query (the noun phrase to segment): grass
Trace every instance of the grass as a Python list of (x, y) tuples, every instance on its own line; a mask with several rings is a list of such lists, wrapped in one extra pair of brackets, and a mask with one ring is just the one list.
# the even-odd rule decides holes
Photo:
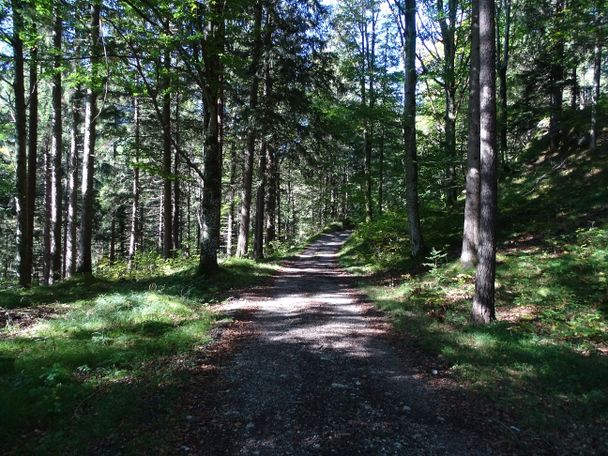
[[(135, 430), (144, 423), (149, 427), (161, 418), (178, 391), (184, 364), (194, 362), (189, 354), (210, 341), (210, 331), (221, 316), (209, 310), (209, 304), (221, 301), (233, 289), (249, 286), (272, 274), (274, 265), (234, 259), (223, 262), (221, 272), (210, 278), (194, 276), (195, 264), (189, 260), (175, 260), (143, 272), (145, 261), (125, 279), (121, 266), (99, 268), (100, 277), (92, 280), (73, 279), (49, 288), (36, 287), (26, 291), (14, 289), (0, 291), (0, 306), (9, 316), (0, 332), (0, 440), (3, 448), (22, 454), (34, 453), (39, 454), (81, 454), (100, 451), (94, 445), (102, 444), (128, 453), (155, 446), (154, 438), (138, 439)], [(160, 275), (152, 275), (150, 271), (161, 271)]]
[(488, 326), (474, 326), (469, 320), (471, 302), (474, 291), (474, 270), (460, 267), (458, 257), (462, 222), (461, 207), (454, 210), (424, 209), (423, 229), (429, 249), (423, 261), (415, 261), (408, 256), (407, 222), (402, 215), (390, 214), (358, 228), (343, 250), (342, 263), (351, 270), (365, 277), (365, 289), (378, 306), (390, 314), (398, 328), (416, 338), (428, 356), (441, 360), (457, 381), (464, 383), (471, 393), (489, 399), (513, 421), (509, 424), (543, 441), (550, 451), (577, 454), (608, 452), (608, 293), (608, 167), (602, 155), (594, 156), (573, 147), (554, 154), (543, 152), (539, 144), (533, 144), (524, 161), (513, 175), (504, 179), (501, 186), (496, 300), (498, 321)]

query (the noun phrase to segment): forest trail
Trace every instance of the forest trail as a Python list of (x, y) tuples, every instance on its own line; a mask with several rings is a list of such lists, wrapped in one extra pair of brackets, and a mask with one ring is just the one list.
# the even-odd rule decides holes
[(183, 454), (255, 454), (266, 455), (347, 454), (490, 454), (490, 450), (482, 438), (461, 420), (446, 417), (434, 391), (415, 375), (415, 369), (404, 362), (388, 337), (389, 325), (365, 300), (362, 294), (354, 287), (353, 278), (338, 267), (337, 253), (350, 233), (342, 232), (322, 236), (295, 259), (285, 263), (271, 283), (222, 306), (222, 311), (233, 315), (237, 322), (221, 336), (231, 340), (219, 348), (212, 374), (202, 375), (199, 384), (196, 379), (181, 409), (186, 415), (186, 425), (176, 443)]

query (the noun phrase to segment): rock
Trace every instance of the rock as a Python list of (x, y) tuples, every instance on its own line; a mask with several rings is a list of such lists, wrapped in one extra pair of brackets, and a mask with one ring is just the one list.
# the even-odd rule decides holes
[(248, 430), (250, 430), (254, 428), (255, 428), (255, 424), (250, 422), (250, 423), (247, 424), (245, 428)]
[(410, 406), (405, 405), (405, 406), (402, 407), (402, 410), (406, 412), (410, 412), (412, 410)]
[(438, 370), (434, 369), (430, 372), (434, 375), (438, 375)]
[(331, 386), (331, 388), (340, 389), (347, 389), (348, 387), (349, 386), (339, 383), (332, 383)]

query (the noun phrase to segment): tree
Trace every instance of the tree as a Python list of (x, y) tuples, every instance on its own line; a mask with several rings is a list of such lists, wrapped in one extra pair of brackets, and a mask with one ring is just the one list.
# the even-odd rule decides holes
[(595, 152), (597, 148), (598, 125), (597, 124), (597, 107), (600, 97), (602, 61), (602, 54), (603, 40), (602, 27), (606, 26), (602, 23), (605, 19), (605, 10), (602, 9), (604, 2), (600, 0), (594, 4), (595, 21), (596, 31), (595, 29), (593, 60), (593, 75), (592, 98), (592, 111), (590, 133), (590, 151)]
[(18, 0), (12, 0), (13, 28), (12, 40), (14, 67), (14, 76), (13, 87), (15, 99), (15, 106), (16, 161), (16, 183), (17, 233), (17, 238), (19, 261), (19, 282), (21, 286), (28, 288), (31, 284), (32, 252), (32, 236), (33, 231), (29, 228), (33, 220), (33, 208), (29, 194), (30, 187), (28, 177), (28, 162), (27, 147), (25, 89), (24, 66), (24, 47), (22, 37), (24, 32), (23, 3)]
[(63, 24), (62, 13), (59, 5), (55, 5), (55, 17), (53, 29), (53, 70), (52, 105), (53, 115), (52, 140), (50, 152), (50, 186), (51, 194), (49, 199), (50, 207), (48, 211), (50, 218), (49, 224), (50, 248), (48, 256), (49, 260), (48, 283), (53, 283), (61, 278), (62, 272), (61, 264), (62, 254), (62, 221), (63, 207), (62, 203), (63, 153), (63, 121), (62, 112), (63, 108), (62, 99), (62, 44)]
[(218, 1), (211, 4), (206, 12), (209, 18), (202, 32), (203, 37), (201, 43), (205, 73), (205, 78), (202, 84), (204, 103), (205, 147), (203, 161), (203, 175), (204, 184), (202, 198), (201, 225), (199, 273), (214, 273), (218, 268), (217, 256), (220, 244), (221, 177), (222, 172), (221, 123), (221, 98), (223, 82), (223, 73), (221, 58), (225, 43), (225, 2)]
[(480, 156), (480, 100), (479, 71), (480, 67), (479, 32), (479, 0), (473, 0), (471, 6), (471, 40), (469, 86), (469, 122), (467, 148), (467, 167), (463, 238), (460, 261), (467, 268), (477, 262), (477, 256), (479, 233), (480, 201), (480, 178), (479, 174)]
[(477, 323), (489, 323), (495, 319), (495, 305), (496, 235), (497, 193), (496, 106), (496, 87), (495, 30), (494, 15), (495, 9), (494, 0), (479, 0), (479, 35), (480, 57), (479, 82), (480, 94), (480, 217), (478, 259), (475, 282), (475, 295), (473, 303), (472, 316), (473, 321)]
[[(171, 82), (170, 78), (171, 64), (171, 54), (169, 49), (165, 48), (163, 55), (161, 83), (160, 87), (162, 95), (162, 110), (161, 117), (163, 137), (163, 156), (162, 160), (163, 182), (163, 188), (162, 199), (163, 203), (162, 216), (162, 252), (163, 258), (167, 259), (172, 256), (173, 248), (173, 217), (172, 182), (172, 156), (171, 103)], [(168, 29), (168, 23), (164, 25)], [(173, 179), (177, 179), (174, 174)]]
[(101, 4), (100, 0), (95, 0), (91, 3), (90, 10), (89, 35), (89, 45), (91, 56), (90, 81), (86, 91), (84, 123), (84, 139), (81, 189), (82, 207), (80, 221), (80, 249), (77, 269), (79, 273), (92, 274), (92, 249), (93, 223), (95, 152), (97, 131), (96, 126), (99, 113), (97, 105), (99, 77), (99, 66), (101, 61), (100, 42), (100, 20)]
[[(503, 12), (504, 18), (504, 28), (502, 44), (502, 49), (497, 53), (498, 57), (498, 74), (500, 82), (500, 101), (499, 105), (500, 121), (500, 130), (499, 137), (500, 149), (503, 165), (506, 164), (507, 152), (508, 146), (507, 142), (508, 120), (508, 108), (507, 99), (508, 95), (507, 78), (507, 73), (509, 61), (509, 53), (512, 15), (511, 14), (511, 6), (512, 0), (500, 0), (500, 7), (497, 13)], [(498, 29), (497, 31), (497, 37), (501, 37)], [(495, 23), (499, 24), (498, 19)]]
[(403, 132), (406, 194), (406, 202), (410, 235), (410, 253), (415, 257), (421, 253), (424, 245), (420, 223), (418, 185), (418, 165), (416, 135), (416, 87), (417, 83), (416, 62), (416, 0), (396, 1), (392, 4), (394, 16), (396, 16), (401, 44), (402, 52), (404, 84), (403, 91), (404, 95), (403, 116)]
[(256, 116), (256, 112), (258, 101), (259, 79), (258, 70), (259, 72), (262, 41), (261, 35), (262, 13), (262, 0), (256, 0), (254, 8), (254, 13), (253, 28), (252, 32), (253, 38), (251, 46), (251, 59), (248, 73), (250, 78), (248, 122), (242, 185), (241, 194), (241, 201), (238, 242), (236, 254), (240, 257), (246, 256), (248, 252), (251, 205), (252, 193), (252, 182), (256, 140), (257, 133)]
[(443, 63), (443, 87), (445, 94), (444, 130), (445, 134), (445, 153), (447, 160), (446, 201), (449, 205), (455, 205), (457, 195), (456, 176), (456, 99), (456, 71), (455, 67), (456, 53), (457, 4), (457, 0), (448, 0), (447, 11), (445, 9), (443, 0), (437, 0), (437, 10), (444, 52)]

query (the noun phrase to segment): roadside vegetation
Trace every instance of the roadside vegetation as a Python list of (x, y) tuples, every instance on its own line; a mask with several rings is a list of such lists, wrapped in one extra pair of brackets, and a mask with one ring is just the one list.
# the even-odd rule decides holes
[(458, 207), (453, 211), (427, 205), (423, 211), (423, 227), (429, 248), (421, 261), (415, 261), (408, 255), (407, 224), (402, 214), (388, 214), (357, 229), (342, 251), (342, 264), (362, 277), (367, 293), (381, 309), (387, 311), (400, 331), (415, 339), (435, 363), (445, 367), (440, 374), (454, 378), (472, 392), (480, 393), (511, 418), (505, 429), (517, 440), (525, 434), (542, 440), (544, 446), (560, 452), (587, 453), (608, 451), (608, 391), (605, 386), (608, 375), (608, 172), (604, 155), (592, 155), (573, 144), (557, 153), (546, 152), (542, 137), (531, 143), (522, 160), (504, 176), (500, 185), (499, 245), (497, 259), (497, 322), (483, 326), (470, 323), (471, 302), (474, 292), (474, 270), (462, 268), (459, 261), (462, 221)]
[(20, 454), (29, 453), (48, 454), (100, 452), (103, 448), (90, 448), (91, 444), (118, 448), (128, 443), (127, 451), (151, 447), (163, 440), (159, 427), (159, 442), (149, 439), (154, 433), (146, 433), (147, 442), (140, 441), (135, 430), (142, 426), (153, 428), (165, 419), (183, 374), (196, 359), (195, 353), (212, 341), (212, 329), (228, 321), (209, 306), (225, 299), (235, 290), (251, 286), (270, 276), (277, 267), (272, 263), (256, 263), (251, 260), (229, 259), (222, 264), (220, 272), (210, 277), (195, 275), (197, 258), (163, 260), (154, 255), (138, 257), (138, 267), (128, 272), (124, 263), (112, 265), (101, 262), (95, 279), (74, 278), (51, 287), (35, 287), (28, 290), (14, 288), (0, 291), (0, 439), (4, 452), (13, 447)]

